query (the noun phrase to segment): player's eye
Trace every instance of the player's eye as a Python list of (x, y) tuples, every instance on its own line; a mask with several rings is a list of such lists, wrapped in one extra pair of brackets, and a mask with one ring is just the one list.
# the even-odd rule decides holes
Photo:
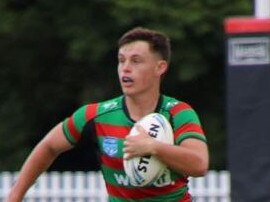
[(118, 58), (118, 63), (124, 63), (125, 62), (124, 58)]
[(133, 60), (132, 58), (132, 63), (137, 64), (141, 63), (143, 61), (139, 58), (134, 58)]

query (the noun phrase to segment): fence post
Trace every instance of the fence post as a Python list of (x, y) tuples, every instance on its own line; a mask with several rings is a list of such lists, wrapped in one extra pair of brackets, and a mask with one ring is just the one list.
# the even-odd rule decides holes
[(3, 172), (1, 173), (0, 174), (0, 199), (3, 198), (4, 200), (5, 196), (6, 198), (8, 194), (13, 183), (14, 174), (12, 174), (9, 172)]
[(63, 179), (63, 188), (64, 192), (63, 192), (65, 196), (65, 202), (71, 202), (73, 201), (71, 197), (72, 195), (72, 173), (70, 172), (66, 172), (62, 173), (63, 177), (62, 175)]
[(228, 171), (221, 171), (220, 174), (220, 180), (222, 184), (222, 187), (220, 195), (221, 195), (221, 199), (220, 202), (231, 202), (231, 179), (230, 172)]
[(51, 176), (46, 176), (49, 177), (49, 181), (50, 185), (49, 189), (50, 195), (49, 197), (51, 198), (51, 202), (58, 202), (61, 197), (64, 197), (63, 190), (63, 189), (60, 182), (61, 182), (61, 177), (59, 172), (53, 172), (49, 175)]

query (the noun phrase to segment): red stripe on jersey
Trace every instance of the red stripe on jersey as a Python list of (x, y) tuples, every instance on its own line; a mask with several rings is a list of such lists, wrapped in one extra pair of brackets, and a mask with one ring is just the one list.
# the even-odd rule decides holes
[(93, 104), (90, 104), (87, 106), (85, 115), (86, 117), (86, 122), (95, 117), (97, 113), (97, 109), (98, 105), (97, 103)]
[(131, 128), (130, 127), (118, 126), (106, 124), (101, 123), (97, 123), (95, 124), (96, 128), (96, 132), (98, 136), (105, 136), (107, 135), (112, 136), (116, 138), (125, 138), (128, 134)]
[(175, 131), (175, 137), (176, 135), (175, 139), (176, 138), (182, 134), (186, 132), (196, 132), (201, 134), (205, 134), (204, 133), (200, 125), (192, 123), (188, 123), (183, 125)]
[(123, 164), (123, 163), (122, 159), (108, 156), (104, 155), (102, 155), (101, 158), (102, 163), (106, 166), (111, 168), (121, 170), (119, 169), (124, 169)]
[(77, 129), (75, 125), (74, 118), (75, 117), (70, 117), (68, 120), (67, 124), (68, 130), (69, 128), (70, 133), (74, 138), (77, 142), (79, 140), (81, 136), (79, 131)]
[(145, 198), (158, 196), (162, 194), (163, 195), (171, 193), (181, 188), (187, 184), (186, 180), (182, 179), (179, 179), (173, 184), (167, 186), (161, 187), (137, 187), (139, 188), (134, 187), (130, 188), (126, 187), (122, 187), (114, 186), (110, 184), (106, 183), (106, 185), (109, 195), (113, 195), (112, 196), (124, 198), (128, 200), (129, 199), (141, 199)]
[(183, 103), (180, 103), (176, 105), (170, 110), (173, 116), (180, 112), (181, 111), (186, 109), (190, 109), (192, 107), (186, 103), (182, 102)]

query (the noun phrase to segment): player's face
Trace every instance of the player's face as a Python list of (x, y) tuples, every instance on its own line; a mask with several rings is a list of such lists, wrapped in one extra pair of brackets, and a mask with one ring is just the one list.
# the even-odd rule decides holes
[(152, 51), (151, 51), (148, 43), (143, 41), (137, 41), (127, 44), (126, 44), (119, 49), (118, 56), (118, 73), (122, 90), (124, 94), (129, 96), (143, 94), (147, 94), (159, 91), (160, 80), (160, 76), (166, 71), (167, 65), (166, 61), (162, 60), (160, 56)]

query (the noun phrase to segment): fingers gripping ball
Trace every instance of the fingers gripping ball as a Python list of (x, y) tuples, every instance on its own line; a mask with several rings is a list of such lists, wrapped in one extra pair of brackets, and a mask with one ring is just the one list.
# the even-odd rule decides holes
[[(163, 173), (166, 168), (166, 166), (154, 156), (143, 156), (141, 157), (137, 157), (127, 160), (124, 159), (124, 169), (132, 185), (142, 187), (150, 184), (157, 180)], [(167, 119), (162, 115), (158, 113), (152, 113), (142, 118), (142, 119), (137, 122), (140, 125), (146, 130), (149, 135), (159, 141), (170, 144), (173, 144), (173, 131), (171, 126)], [(131, 130), (129, 135), (133, 136), (139, 134), (135, 126)]]

